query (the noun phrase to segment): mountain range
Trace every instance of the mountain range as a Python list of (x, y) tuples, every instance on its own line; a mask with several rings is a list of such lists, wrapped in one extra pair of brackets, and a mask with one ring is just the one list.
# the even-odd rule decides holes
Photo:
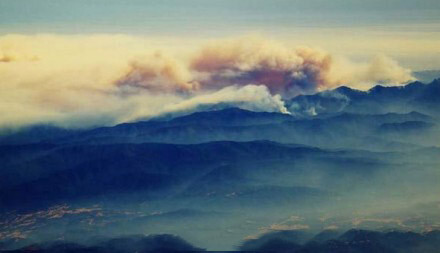
[[(345, 86), (311, 95), (303, 95), (284, 101), (289, 113), (257, 112), (235, 107), (200, 111), (173, 117), (161, 117), (109, 126), (86, 129), (67, 129), (49, 124), (2, 130), (0, 137), (0, 249), (21, 251), (27, 249), (74, 252), (78, 249), (96, 253), (112, 244), (109, 238), (126, 238), (118, 241), (124, 245), (133, 245), (133, 250), (157, 250), (155, 239), (175, 242), (187, 251), (205, 249), (213, 250), (234, 249), (257, 251), (276, 250), (283, 252), (287, 249), (302, 252), (401, 252), (408, 248), (416, 252), (431, 252), (438, 244), (438, 235), (432, 231), (440, 228), (439, 202), (440, 156), (440, 78), (428, 84), (417, 82), (395, 87), (377, 86), (367, 91), (359, 91)], [(126, 237), (134, 234), (173, 234), (162, 237)], [(89, 243), (86, 238), (108, 238)], [(333, 233), (328, 226), (348, 233)], [(313, 240), (306, 235), (321, 233)], [(390, 229), (409, 232), (387, 233)], [(55, 239), (62, 242), (44, 244)]]

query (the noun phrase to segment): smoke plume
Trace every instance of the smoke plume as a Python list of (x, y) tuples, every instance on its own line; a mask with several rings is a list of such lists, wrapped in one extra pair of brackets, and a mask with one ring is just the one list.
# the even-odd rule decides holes
[(273, 94), (280, 94), (284, 97), (292, 97), (296, 95), (332, 88), (342, 84), (356, 85), (366, 83), (377, 83), (400, 84), (413, 79), (410, 71), (401, 67), (395, 62), (384, 56), (374, 58), (370, 63), (358, 63), (336, 58), (323, 50), (308, 48), (289, 49), (276, 42), (267, 40), (257, 37), (246, 37), (239, 39), (214, 42), (200, 50), (191, 62), (191, 66), (195, 71), (203, 73), (204, 79), (200, 81), (202, 88), (216, 88), (233, 84), (244, 85), (251, 83), (266, 85)]
[(248, 36), (235, 39), (219, 40), (200, 46), (195, 45), (191, 50), (177, 50), (160, 42), (140, 37), (117, 35), (0, 35), (0, 127), (11, 127), (48, 122), (68, 127), (79, 127), (116, 124), (121, 122), (157, 116), (166, 113), (194, 111), (206, 105), (220, 104), (241, 107), (249, 110), (287, 112), (282, 99), (332, 88), (341, 84), (367, 88), (375, 83), (398, 84), (412, 79), (410, 71), (401, 67), (394, 61), (381, 55), (368, 62), (355, 62), (319, 49), (307, 48), (289, 48), (278, 42), (253, 36)]

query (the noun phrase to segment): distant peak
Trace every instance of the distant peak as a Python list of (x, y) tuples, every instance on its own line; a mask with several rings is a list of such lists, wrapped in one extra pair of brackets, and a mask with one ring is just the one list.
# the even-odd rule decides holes
[(406, 85), (401, 87), (406, 87), (404, 88), (411, 87), (418, 87), (425, 86), (426, 84), (422, 82), (418, 81), (414, 81), (414, 82), (409, 83)]
[(228, 108), (215, 110), (199, 111), (183, 116), (182, 117), (182, 118), (190, 116), (199, 115), (254, 115), (258, 114), (263, 115), (263, 114), (267, 115), (272, 114), (272, 115), (279, 114), (285, 114), (278, 112), (259, 111), (255, 111), (244, 109), (243, 109), (236, 107), (230, 107)]
[[(242, 109), (237, 107), (230, 107), (228, 108), (215, 110), (199, 111), (193, 113), (186, 116), (194, 115), (209, 114), (248, 114), (252, 114), (256, 113), (256, 112), (249, 110)], [(185, 117), (184, 115), (183, 117)]]
[(353, 89), (347, 86), (340, 86), (334, 89), (336, 91), (352, 91)]
[(228, 108), (216, 110), (210, 111), (213, 112), (230, 112), (235, 113), (240, 112), (238, 113), (245, 112), (252, 112), (250, 113), (254, 112), (254, 111), (243, 109), (236, 107), (230, 107)]
[(363, 93), (363, 91), (351, 88), (352, 87), (346, 86), (340, 86), (336, 88), (332, 90), (332, 91), (347, 95), (347, 94), (356, 93)]
[(431, 82), (431, 85), (440, 85), (440, 77), (435, 79)]
[(388, 88), (389, 87), (384, 86), (379, 84), (380, 85), (376, 85), (367, 91), (370, 93), (372, 93), (379, 92)]

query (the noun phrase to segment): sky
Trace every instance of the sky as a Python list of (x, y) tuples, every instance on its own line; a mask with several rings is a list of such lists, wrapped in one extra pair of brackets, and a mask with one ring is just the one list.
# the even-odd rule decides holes
[(440, 9), (440, 3), (435, 0), (412, 1), (408, 0), (390, 0), (386, 1), (370, 0), (366, 1), (356, 0), (335, 0), (331, 1), (321, 0), (238, 0), (164, 0), (160, 1), (122, 0), (95, 0), (91, 1), (83, 0), (72, 1), (64, 0), (1, 0), (0, 5), (0, 15), (3, 32), (60, 32), (71, 33), (96, 32), (151, 33), (155, 34), (172, 33), (186, 33), (212, 35), (212, 31), (221, 33), (240, 32), (249, 29), (259, 29), (276, 32), (285, 29), (292, 29), (304, 27), (383, 27), (416, 25), (424, 29), (431, 25), (438, 25), (440, 19), (438, 14)]
[(0, 120), (0, 126), (14, 126), (49, 121), (68, 126), (87, 124), (114, 124), (177, 110), (186, 110), (197, 107), (200, 103), (228, 102), (247, 103), (246, 107), (285, 112), (281, 100), (345, 85), (364, 90), (377, 84), (392, 85), (403, 84), (413, 80), (412, 71), (440, 70), (440, 1), (436, 0), (368, 0), (185, 0), (163, 0), (159, 1), (129, 0), (0, 0), (0, 113), (4, 116)]
[(78, 0), (74, 1), (64, 0), (0, 0), (0, 34), (18, 33), (31, 34), (49, 33), (62, 34), (86, 34), (119, 33), (150, 37), (168, 37), (168, 43), (175, 41), (176, 37), (180, 39), (203, 40), (228, 36), (237, 36), (246, 33), (258, 33), (296, 45), (318, 46), (334, 52), (360, 58), (373, 54), (387, 54), (397, 59), (404, 65), (416, 70), (435, 69), (439, 63), (440, 51), (438, 44), (440, 40), (440, 2), (436, 0), (389, 0), (385, 1), (373, 0), (364, 1), (358, 0), (270, 0), (163, 0), (159, 1), (123, 0)]

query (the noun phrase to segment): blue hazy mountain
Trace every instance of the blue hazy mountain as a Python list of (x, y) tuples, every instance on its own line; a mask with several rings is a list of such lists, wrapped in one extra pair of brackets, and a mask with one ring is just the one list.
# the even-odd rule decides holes
[(102, 239), (86, 245), (71, 242), (59, 241), (46, 242), (44, 243), (30, 245), (11, 252), (83, 252), (94, 252), (98, 253), (111, 252), (131, 252), (197, 252), (204, 251), (204, 249), (198, 248), (193, 246), (181, 238), (171, 235), (164, 234), (162, 235), (151, 235), (147, 236), (143, 235), (133, 235), (114, 238)]
[[(195, 143), (224, 140), (239, 141), (248, 141), (260, 139), (279, 141), (287, 138), (286, 142), (302, 143), (310, 145), (317, 145), (315, 143), (293, 137), (291, 132), (300, 132), (307, 128), (314, 130), (333, 131), (333, 129), (324, 129), (329, 121), (335, 121), (342, 118), (330, 118), (343, 114), (362, 117), (366, 114), (371, 115), (384, 115), (394, 116), (390, 113), (409, 115), (406, 121), (433, 122), (429, 117), (438, 118), (440, 89), (440, 78), (429, 84), (415, 82), (402, 86), (387, 87), (377, 86), (367, 91), (359, 91), (343, 86), (334, 90), (321, 92), (313, 95), (298, 96), (286, 103), (291, 115), (278, 113), (254, 112), (233, 108), (210, 111), (197, 112), (189, 115), (172, 118), (160, 118), (144, 121), (122, 124), (112, 127), (105, 127), (88, 130), (72, 130), (59, 128), (49, 125), (41, 125), (28, 127), (12, 132), (4, 132), (0, 139), (0, 143), (8, 144), (36, 142), (68, 142), (103, 143), (138, 142)], [(310, 119), (314, 120), (326, 117), (325, 121), (307, 121)], [(292, 129), (292, 122), (297, 125), (299, 129)], [(301, 136), (311, 136), (311, 133), (301, 133)], [(400, 119), (395, 122), (384, 122), (387, 123), (402, 123)], [(352, 130), (357, 129), (349, 125)], [(427, 116), (422, 118), (421, 113)], [(371, 119), (370, 124), (376, 121)]]
[(321, 241), (317, 241), (314, 239), (309, 240), (309, 242), (304, 242), (304, 238), (308, 238), (303, 233), (296, 231), (286, 231), (266, 234), (257, 239), (247, 241), (239, 248), (244, 251), (261, 252), (295, 252), (299, 253), (312, 252), (320, 252), (324, 253), (337, 252), (351, 252), (355, 253), (380, 252), (388, 252), (392, 253), (405, 252), (436, 252), (440, 244), (439, 232), (435, 231), (424, 233), (418, 233), (401, 231), (383, 232), (364, 230), (357, 230), (353, 229), (348, 231), (337, 237)]
[[(0, 138), (0, 143), (7, 144), (17, 144), (41, 142), (83, 142), (87, 143), (96, 142), (103, 142), (107, 143), (118, 142), (145, 142), (149, 135), (163, 135), (169, 132), (185, 135), (185, 133), (178, 133), (183, 129), (194, 132), (201, 128), (212, 128), (221, 130), (236, 129), (249, 126), (254, 126), (274, 124), (293, 119), (290, 115), (278, 113), (260, 112), (256, 112), (234, 108), (229, 108), (220, 110), (197, 112), (189, 115), (168, 119), (160, 118), (144, 121), (120, 124), (113, 127), (104, 127), (88, 130), (80, 130), (64, 129), (49, 125), (40, 125), (25, 127), (15, 131), (5, 131)], [(196, 142), (204, 142), (202, 141), (193, 141)]]
[[(252, 121), (245, 119), (241, 126), (229, 121), (227, 117), (218, 119), (214, 121), (204, 119), (217, 115), (229, 114), (231, 110), (197, 113), (183, 118), (177, 118), (168, 122), (147, 122), (124, 124), (109, 128), (97, 129), (80, 133), (81, 134), (54, 141), (60, 143), (132, 143), (153, 142), (190, 144), (217, 141), (242, 141), (269, 140), (286, 143), (296, 143), (327, 148), (342, 148), (357, 145), (361, 148), (369, 144), (364, 139), (379, 138), (377, 129), (381, 128), (383, 124), (397, 124), (416, 121), (424, 125), (426, 130), (430, 130), (435, 124), (431, 117), (417, 112), (412, 112), (400, 114), (396, 113), (391, 113), (372, 115), (347, 113), (339, 114), (324, 118), (299, 119), (286, 115), (273, 113), (265, 116), (264, 124), (261, 123), (259, 114), (238, 109), (234, 109), (234, 114), (253, 115)], [(376, 142), (378, 150), (384, 146), (388, 147), (394, 144), (396, 148), (401, 139), (384, 138)], [(410, 144), (402, 143), (401, 148), (412, 146)]]
[[(440, 244), (439, 238), (440, 232), (434, 231), (423, 233), (418, 233), (401, 231), (381, 232), (366, 230), (350, 230), (335, 238), (324, 240), (320, 242), (310, 238), (312, 235), (299, 231), (285, 231), (269, 233), (262, 236), (256, 239), (245, 241), (240, 247), (239, 251), (233, 252), (275, 252), (279, 253), (284, 252), (302, 253), (311, 252), (325, 253), (336, 252), (351, 252), (356, 253), (379, 252), (401, 253), (406, 252), (422, 253), (423, 252), (436, 252)], [(59, 240), (29, 245), (11, 252), (17, 253), (22, 252), (94, 252), (98, 253), (105, 252), (118, 252), (122, 253), (145, 252), (200, 252), (205, 250), (192, 245), (181, 238), (171, 235), (164, 234), (160, 235), (130, 235), (121, 237), (109, 238), (97, 238), (90, 242), (83, 244), (76, 243)]]
[[(390, 149), (413, 148), (416, 144), (435, 145), (435, 138), (421, 139), (417, 137), (418, 131), (429, 132), (428, 137), (437, 136), (438, 100), (440, 93), (440, 80), (436, 80), (429, 84), (414, 82), (405, 86), (393, 87), (377, 86), (368, 91), (360, 91), (345, 87), (306, 96), (299, 96), (287, 102), (291, 115), (278, 113), (254, 112), (235, 108), (198, 112), (189, 115), (168, 119), (161, 118), (86, 130), (70, 130), (47, 125), (32, 126), (10, 133), (4, 133), (0, 139), (1, 144), (18, 144), (42, 142), (64, 144), (74, 143), (79, 144), (141, 143), (148, 142), (190, 144), (217, 141), (242, 141), (269, 140), (287, 143), (295, 143), (326, 148), (342, 148), (356, 146), (363, 149), (385, 150)], [(368, 140), (375, 139), (375, 148)], [(401, 136), (410, 134), (409, 138), (401, 138)]]
[[(392, 161), (395, 156), (410, 154), (415, 158), (421, 156), (434, 157), (440, 153), (436, 150), (420, 152), (378, 154), (364, 151), (334, 151), (305, 146), (279, 143), (266, 141), (238, 142), (222, 141), (191, 145), (151, 143), (136, 144), (68, 145), (38, 144), (4, 147), (6, 151), (0, 158), (3, 166), (1, 171), (0, 202), (3, 207), (38, 205), (104, 195), (142, 192), (145, 198), (155, 198), (165, 196), (178, 198), (189, 197), (202, 197), (211, 192), (209, 201), (218, 200), (217, 204), (238, 201), (280, 202), (307, 197), (326, 197), (324, 186), (334, 190), (337, 185), (342, 182), (338, 176), (342, 175), (353, 180), (346, 187), (358, 182), (359, 177), (365, 177), (385, 168), (394, 166)], [(312, 187), (306, 187), (315, 174), (319, 174), (321, 178), (319, 189)], [(25, 159), (11, 160), (12, 153)], [(223, 197), (233, 193), (233, 200)], [(350, 164), (350, 168), (343, 168), (346, 163)]]
[[(269, 141), (237, 142), (224, 141), (189, 145), (154, 143), (132, 144), (92, 144), (88, 145), (32, 144), (3, 147), (7, 152), (2, 154), (2, 182), (0, 190), (0, 198), (2, 210), (2, 221), (11, 224), (1, 229), (2, 234), (10, 234), (12, 229), (26, 233), (26, 237), (10, 244), (9, 248), (62, 236), (66, 240), (77, 242), (92, 236), (117, 236), (125, 233), (162, 232), (188, 236), (191, 242), (204, 248), (220, 248), (229, 243), (238, 243), (245, 234), (294, 214), (312, 218), (308, 226), (318, 228), (324, 225), (319, 221), (313, 221), (322, 211), (329, 215), (352, 215), (353, 210), (370, 202), (390, 200), (399, 202), (422, 196), (427, 200), (439, 195), (435, 187), (437, 181), (440, 149), (434, 148), (402, 152), (376, 152), (353, 150), (327, 150), (302, 145), (284, 144)], [(80, 206), (74, 209), (58, 208), (57, 205)], [(215, 236), (223, 239), (212, 241), (201, 239)], [(225, 234), (223, 230), (234, 229), (240, 236), (235, 233)], [(10, 159), (13, 153), (20, 155), (21, 159), (17, 160)], [(435, 213), (436, 207), (423, 207)], [(99, 208), (81, 206), (98, 204)], [(415, 165), (417, 169), (417, 177), (413, 177)], [(414, 187), (407, 187), (408, 179)], [(431, 219), (435, 219), (435, 214), (430, 214)], [(246, 220), (256, 220), (248, 224)], [(401, 217), (414, 217), (406, 214)]]
[(265, 195), (269, 198), (275, 194), (281, 197), (280, 202), (284, 198), (306, 195), (321, 194), (309, 188), (267, 187), (259, 180), (259, 186), (250, 185), (261, 174), (261, 178), (270, 171), (260, 171), (259, 165), (276, 159), (280, 166), (309, 157), (326, 159), (339, 156), (338, 152), (325, 151), (315, 148), (293, 145), (285, 145), (264, 141), (256, 142), (217, 142), (194, 145), (159, 144), (150, 143), (140, 144), (125, 144), (62, 146), (42, 144), (15, 146), (11, 152), (28, 154), (27, 159), (19, 161), (8, 161), (10, 154), (3, 158), (2, 180), (0, 198), (3, 207), (10, 206), (27, 206), (27, 204), (63, 201), (106, 194), (138, 192), (143, 191), (146, 197), (151, 193), (167, 193), (171, 191), (182, 196), (198, 196), (217, 190), (219, 195), (222, 191), (237, 192), (236, 197), (256, 199)]
[[(258, 113), (234, 108), (218, 111), (200, 112), (166, 121), (150, 121), (120, 124), (116, 126), (86, 130), (68, 134), (61, 137), (39, 139), (39, 143), (49, 143), (67, 145), (73, 143), (77, 145), (83, 144), (140, 143), (149, 142), (191, 144), (218, 141), (245, 141), (268, 140), (286, 143), (295, 143), (326, 148), (342, 148), (356, 146), (363, 149), (390, 150), (412, 148), (425, 140), (414, 131), (406, 131), (410, 128), (414, 130), (418, 129), (428, 132), (436, 129), (436, 120), (429, 116), (416, 112), (403, 113), (369, 114), (340, 113), (326, 117), (306, 118), (296, 118), (289, 115), (276, 113)], [(397, 138), (401, 135), (410, 133), (416, 139), (420, 137), (422, 140), (413, 140), (409, 143), (405, 143), (405, 139)], [(7, 142), (12, 138), (19, 139), (15, 133), (14, 137), (4, 137), (4, 143), (15, 144), (20, 142)], [(373, 146), (368, 140), (376, 139)], [(389, 135), (390, 131), (396, 135)], [(230, 120), (228, 115), (233, 115)], [(36, 138), (29, 142), (35, 142)], [(243, 117), (243, 121), (238, 120)]]
[(310, 239), (311, 235), (306, 232), (299, 230), (300, 231), (290, 230), (282, 231), (273, 232), (265, 234), (258, 238), (245, 241), (240, 247), (240, 250), (253, 252), (254, 251), (260, 251), (269, 252), (274, 251), (278, 252), (283, 251), (296, 251), (301, 249), (302, 245)]
[(439, 113), (436, 109), (439, 105), (438, 97), (440, 94), (440, 79), (434, 79), (430, 84), (425, 84), (417, 81), (403, 86), (395, 86), (389, 87), (378, 85), (367, 91), (360, 91), (344, 86), (328, 91), (321, 92), (313, 95), (298, 96), (287, 102), (288, 109), (295, 115), (306, 117), (345, 112), (353, 113), (380, 114), (392, 112), (399, 113), (407, 113), (412, 111), (416, 111), (438, 117)]
[[(132, 234), (173, 234), (194, 245), (194, 249), (205, 248), (212, 250), (235, 249), (239, 245), (250, 251), (339, 252), (402, 252), (405, 247), (415, 252), (431, 252), (438, 244), (438, 234), (421, 232), (436, 229), (440, 224), (440, 213), (438, 180), (440, 176), (439, 79), (429, 84), (416, 82), (400, 87), (377, 86), (368, 91), (360, 91), (345, 87), (306, 96), (300, 96), (285, 102), (291, 114), (257, 112), (234, 108), (215, 107), (185, 115), (169, 115), (148, 120), (90, 129), (63, 129), (50, 124), (24, 127), (16, 130), (3, 130), (0, 139), (0, 246), (4, 249), (19, 249), (29, 245), (40, 252), (63, 250), (70, 252), (85, 250), (92, 252), (117, 248), (122, 252), (148, 249), (155, 241), (141, 237), (131, 238)], [(193, 249), (175, 237), (162, 237), (174, 245), (185, 245), (184, 249)], [(386, 233), (389, 229), (407, 230), (414, 233)], [(248, 236), (258, 239), (242, 242)], [(113, 244), (112, 238), (124, 238)], [(57, 239), (62, 241), (44, 244)]]
[(21, 127), (17, 129), (4, 129), (0, 131), (0, 143), (7, 144), (16, 144), (31, 143), (35, 143), (56, 138), (60, 138), (66, 136), (78, 133), (81, 130), (71, 129), (67, 129), (63, 128), (50, 124), (40, 124), (34, 125)]

